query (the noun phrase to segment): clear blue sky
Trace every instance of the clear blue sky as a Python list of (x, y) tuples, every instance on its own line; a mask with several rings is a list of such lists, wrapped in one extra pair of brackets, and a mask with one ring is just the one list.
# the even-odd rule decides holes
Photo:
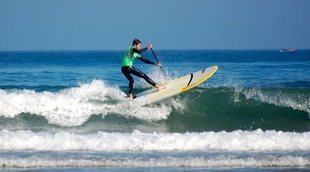
[(134, 38), (139, 38), (145, 43), (152, 42), (155, 49), (278, 49), (284, 47), (292, 47), (300, 49), (310, 49), (310, 0), (149, 0), (145, 1), (135, 0), (0, 0), (0, 50), (125, 50)]

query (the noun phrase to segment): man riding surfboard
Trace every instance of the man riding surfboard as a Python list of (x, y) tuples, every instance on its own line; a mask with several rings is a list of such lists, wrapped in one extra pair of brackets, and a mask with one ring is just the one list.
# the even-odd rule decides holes
[(146, 47), (142, 49), (141, 50), (142, 45), (141, 41), (137, 39), (133, 39), (132, 46), (129, 47), (126, 52), (122, 59), (122, 61), (121, 70), (124, 75), (129, 81), (129, 83), (128, 98), (132, 99), (134, 98), (133, 94), (133, 90), (134, 80), (132, 76), (133, 75), (137, 76), (144, 79), (147, 82), (151, 85), (155, 87), (159, 90), (163, 88), (162, 86), (156, 83), (150, 78), (145, 74), (138, 69), (132, 66), (135, 59), (138, 59), (147, 64), (151, 64), (155, 65), (160, 66), (160, 63), (154, 62), (142, 57), (141, 54), (147, 50), (152, 48), (152, 44), (150, 44)]

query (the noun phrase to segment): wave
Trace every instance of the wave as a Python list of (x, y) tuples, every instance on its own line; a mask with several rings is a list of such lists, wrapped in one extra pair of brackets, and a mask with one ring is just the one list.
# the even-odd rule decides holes
[[(309, 88), (241, 88), (237, 86), (231, 87), (211, 87), (205, 86), (194, 89), (188, 92), (157, 104), (142, 106), (126, 99), (125, 94), (119, 87), (107, 84), (103, 81), (99, 80), (94, 81), (74, 87), (62, 89), (54, 92), (50, 91), (37, 91), (25, 89), (14, 89), (6, 90), (0, 89), (0, 129), (19, 129), (32, 128), (35, 126), (43, 128), (49, 124), (51, 128), (64, 127), (82, 127), (87, 128), (90, 126), (99, 129), (96, 131), (109, 130), (107, 126), (124, 127), (127, 132), (144, 125), (150, 131), (162, 131), (164, 130), (172, 132), (201, 131), (219, 131), (223, 130), (230, 131), (241, 129), (244, 130), (254, 130), (256, 129), (290, 131), (309, 131), (310, 103)], [(138, 92), (147, 89), (141, 87)], [(21, 126), (16, 126), (17, 122)], [(155, 129), (158, 125), (160, 129)]]
[(295, 167), (300, 168), (309, 168), (310, 164), (310, 160), (309, 156), (295, 155), (294, 156), (288, 155), (272, 155), (258, 156), (254, 154), (243, 156), (238, 155), (196, 156), (177, 157), (172, 155), (165, 156), (157, 155), (134, 154), (116, 153), (105, 154), (93, 153), (76, 153), (68, 152), (64, 155), (59, 153), (53, 153), (52, 156), (45, 152), (39, 154), (37, 153), (18, 153), (27, 156), (17, 157), (11, 155), (7, 157), (0, 157), (0, 161), (3, 167), (24, 168), (59, 167), (118, 167), (122, 168), (127, 167), (160, 168), (167, 167), (190, 168), (205, 168), (216, 167), (233, 168), (248, 167), (255, 168), (267, 167), (276, 168), (274, 167), (289, 168)]
[(293, 109), (302, 111), (307, 112), (310, 116), (310, 97), (309, 92), (310, 94), (310, 89), (266, 89), (249, 89), (243, 91), (244, 95), (245, 95), (246, 99), (254, 99), (259, 101), (260, 102), (264, 102), (278, 106), (285, 107), (289, 107)]
[(231, 131), (239, 129), (246, 130), (253, 130), (257, 129), (289, 131), (309, 131), (310, 103), (309, 88), (298, 88), (293, 89), (287, 88), (242, 88), (235, 86), (237, 87), (222, 87), (198, 88), (192, 91), (188, 94), (184, 94), (181, 99), (185, 102), (186, 107), (182, 111), (182, 113), (171, 113), (171, 122), (176, 121), (182, 121), (180, 124), (184, 129), (176, 127), (176, 132), (179, 130), (185, 131), (192, 126), (193, 131), (220, 131), (222, 130)]
[(0, 115), (6, 118), (13, 118), (23, 113), (27, 113), (42, 116), (47, 119), (49, 123), (64, 126), (79, 126), (86, 122), (93, 114), (101, 114), (103, 117), (108, 114), (117, 114), (131, 118), (132, 117), (147, 120), (155, 120), (166, 119), (171, 111), (171, 107), (165, 105), (153, 107), (142, 107), (129, 101), (125, 98), (126, 96), (119, 88), (107, 85), (103, 81), (95, 80), (88, 84), (83, 84), (78, 87), (73, 87), (68, 89), (64, 89), (58, 92), (50, 92), (48, 91), (38, 92), (31, 90), (12, 90), (8, 91), (4, 90), (0, 90)]
[(230, 152), (235, 151), (310, 151), (310, 132), (296, 133), (292, 132), (270, 131), (254, 130), (256, 131), (245, 131), (239, 130), (231, 132), (221, 131), (223, 132), (181, 133), (143, 133), (137, 130), (131, 133), (117, 133), (99, 132), (92, 134), (77, 134), (63, 131), (54, 133), (48, 132), (35, 132), (28, 130), (8, 131), (10, 130), (0, 130), (0, 150), (7, 151), (24, 150), (47, 151), (99, 151), (110, 152), (129, 151), (133, 152), (150, 151), (226, 151)]
[(310, 132), (297, 133), (293, 132), (269, 131), (256, 130), (252, 131), (212, 132), (192, 133), (143, 133), (137, 130), (131, 133), (117, 133), (99, 132), (91, 134), (79, 134), (68, 132), (35, 132), (28, 130), (8, 131), (10, 130), (0, 130), (0, 163), (3, 168), (29, 168), (52, 167), (131, 167), (174, 167), (187, 168), (232, 167), (236, 168), (251, 167), (283, 167), (289, 167), (308, 168), (310, 165)]

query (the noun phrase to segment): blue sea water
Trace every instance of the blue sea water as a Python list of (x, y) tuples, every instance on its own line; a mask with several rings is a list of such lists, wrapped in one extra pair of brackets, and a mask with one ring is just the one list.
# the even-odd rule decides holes
[[(71, 171), (79, 170), (86, 171), (246, 171), (282, 171), (295, 170), (306, 171), (310, 169), (310, 50), (301, 50), (291, 53), (281, 53), (276, 50), (160, 50), (155, 52), (163, 67), (165, 74), (156, 66), (145, 64), (137, 60), (134, 65), (146, 73), (157, 82), (164, 83), (176, 78), (216, 64), (220, 68), (208, 81), (185, 93), (156, 104), (141, 106), (133, 103), (125, 98), (128, 82), (120, 71), (120, 63), (124, 51), (36, 51), (0, 52), (0, 163), (2, 170)], [(146, 90), (151, 87), (143, 80), (135, 78), (135, 94)], [(151, 53), (147, 52), (144, 56), (154, 61)]]

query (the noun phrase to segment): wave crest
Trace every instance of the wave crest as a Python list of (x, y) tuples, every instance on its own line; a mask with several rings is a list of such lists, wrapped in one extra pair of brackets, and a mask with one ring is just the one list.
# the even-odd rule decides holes
[(171, 100), (170, 103), (161, 105), (144, 107), (127, 100), (124, 93), (117, 87), (108, 85), (100, 80), (95, 80), (90, 83), (71, 88), (61, 90), (58, 92), (51, 92), (47, 91), (41, 92), (36, 92), (32, 90), (12, 90), (8, 91), (4, 90), (0, 90), (0, 115), (9, 118), (13, 118), (22, 113), (28, 113), (43, 116), (47, 119), (49, 123), (65, 126), (80, 126), (88, 120), (92, 114), (99, 114), (103, 116), (113, 113), (118, 115), (146, 120), (155, 120), (166, 119), (171, 111), (173, 106), (180, 107), (179, 102)]

